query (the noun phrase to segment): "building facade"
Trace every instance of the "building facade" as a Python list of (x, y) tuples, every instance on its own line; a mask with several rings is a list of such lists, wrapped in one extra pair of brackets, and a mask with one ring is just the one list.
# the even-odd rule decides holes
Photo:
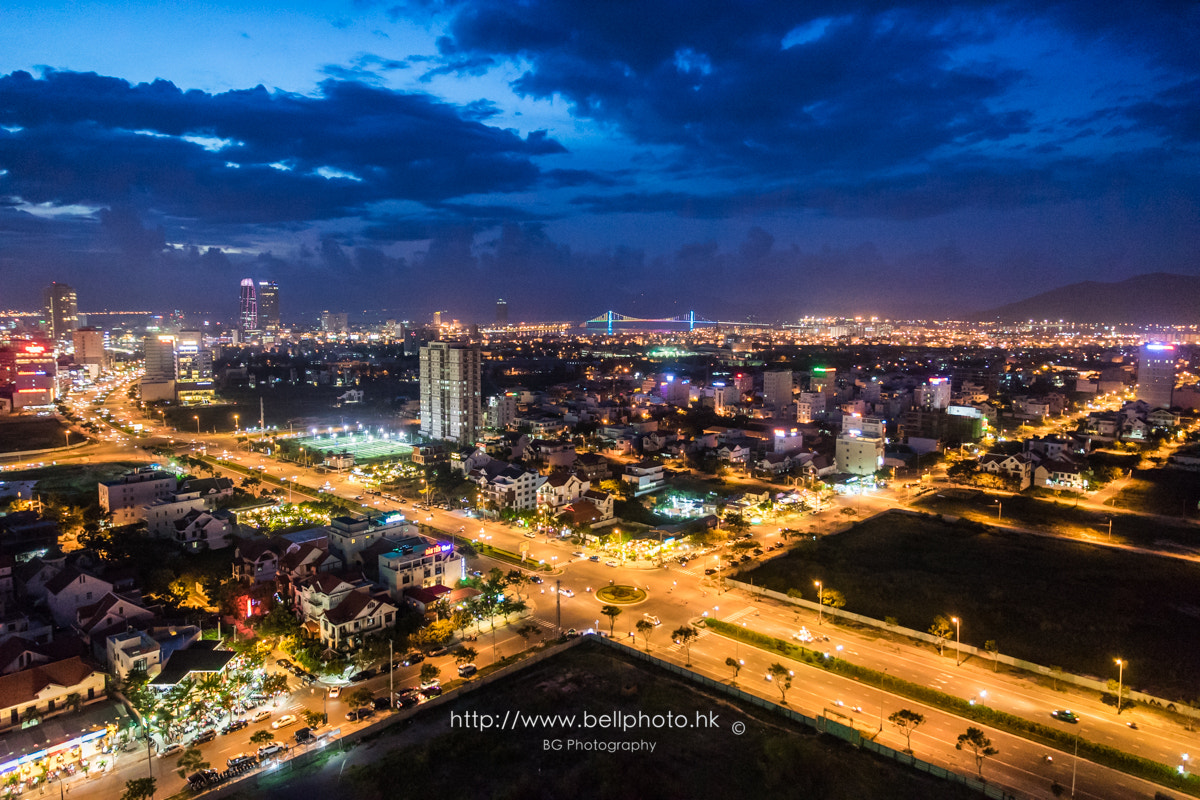
[(56, 341), (61, 341), (69, 338), (78, 325), (77, 300), (75, 290), (68, 285), (63, 283), (54, 282), (43, 291), (44, 306), (52, 338)]
[(474, 444), (482, 427), (481, 392), (481, 367), (479, 348), (443, 342), (433, 342), (420, 350), (420, 433), (430, 439), (454, 441), (463, 444)]
[(1152, 342), (1148, 342), (1139, 347), (1139, 360), (1137, 374), (1137, 399), (1145, 402), (1151, 407), (1171, 408), (1172, 403), (1176, 372), (1176, 359), (1177, 353), (1175, 345)]

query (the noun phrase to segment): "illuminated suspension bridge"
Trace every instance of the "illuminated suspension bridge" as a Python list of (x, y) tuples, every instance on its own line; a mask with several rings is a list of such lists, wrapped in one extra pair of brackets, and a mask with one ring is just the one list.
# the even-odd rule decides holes
[(698, 317), (695, 311), (689, 311), (685, 314), (670, 318), (648, 319), (632, 317), (610, 310), (583, 323), (581, 327), (591, 330), (604, 330), (610, 334), (621, 331), (691, 331), (696, 329), (738, 324), (711, 321)]

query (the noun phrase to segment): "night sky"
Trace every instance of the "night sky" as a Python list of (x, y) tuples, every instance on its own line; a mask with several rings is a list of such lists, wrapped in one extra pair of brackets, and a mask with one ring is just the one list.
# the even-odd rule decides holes
[(991, 307), (1078, 280), (1119, 280), (1150, 271), (1200, 275), (1200, 2), (1173, 3), (709, 2), (698, 0), (447, 0), (443, 2), (85, 2), (6, 0), (0, 26), (0, 307), (36, 308), (50, 279), (75, 285), (81, 310), (183, 308), (233, 316), (241, 277), (278, 280), (285, 322), (322, 310), (390, 309), (393, 316), (423, 318), (437, 308), (465, 320), (490, 321), (496, 297), (508, 299), (511, 319), (583, 319), (607, 310), (664, 317), (692, 309), (708, 319), (793, 318), (807, 314), (945, 315)]

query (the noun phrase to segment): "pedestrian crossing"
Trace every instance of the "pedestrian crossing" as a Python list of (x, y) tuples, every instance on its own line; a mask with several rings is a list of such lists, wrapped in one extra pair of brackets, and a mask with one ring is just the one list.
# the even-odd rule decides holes
[(740, 610), (732, 613), (723, 618), (723, 621), (728, 622), (735, 622), (756, 612), (755, 608), (751, 606), (747, 606)]

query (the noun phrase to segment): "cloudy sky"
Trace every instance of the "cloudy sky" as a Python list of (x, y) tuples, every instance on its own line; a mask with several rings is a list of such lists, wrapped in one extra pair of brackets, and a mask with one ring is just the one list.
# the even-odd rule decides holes
[(669, 316), (691, 309), (710, 319), (791, 318), (810, 313), (937, 315), (987, 308), (1078, 280), (1113, 280), (1158, 271), (1200, 275), (1200, 3), (971, 2), (707, 2), (703, 0), (417, 0), (413, 2), (207, 2), (6, 0), (0, 23), (0, 307), (35, 307), (48, 280), (75, 285), (82, 309), (179, 307), (233, 316), (240, 277), (278, 280), (285, 321), (326, 309), (387, 309), (416, 319), (442, 308), (459, 318), (489, 321), (496, 297), (507, 298), (513, 319), (584, 319), (609, 309), (640, 316)]

